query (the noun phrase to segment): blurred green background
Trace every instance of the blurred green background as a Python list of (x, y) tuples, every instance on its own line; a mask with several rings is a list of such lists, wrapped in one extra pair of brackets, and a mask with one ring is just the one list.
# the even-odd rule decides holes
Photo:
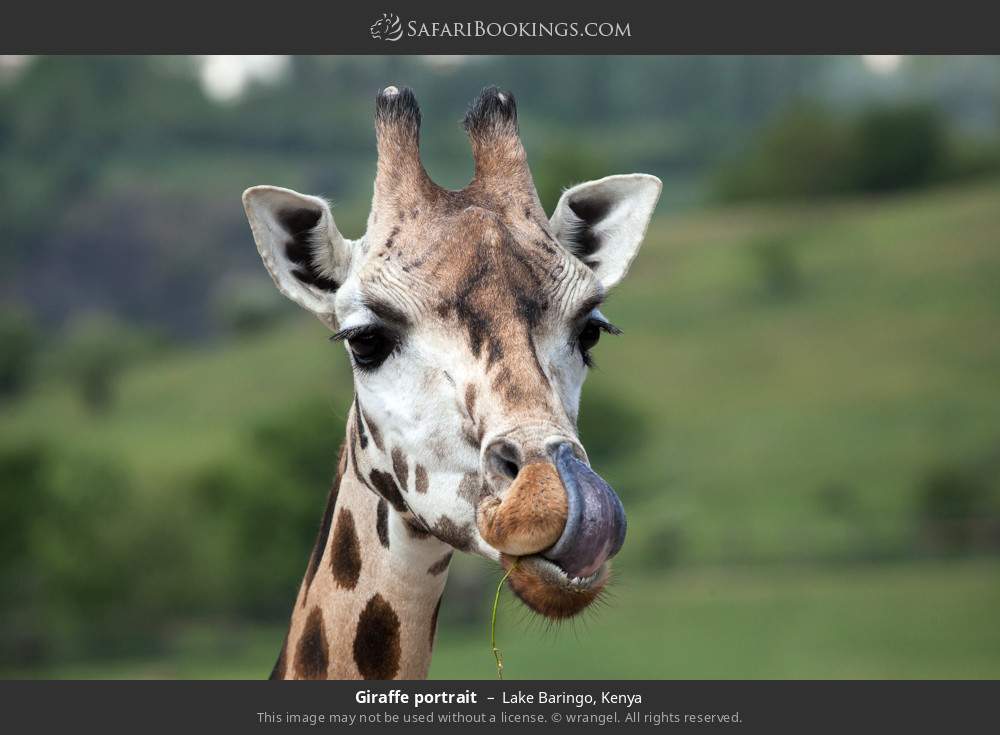
[[(626, 336), (601, 343), (585, 390), (580, 432), (597, 468), (621, 492), (631, 522), (607, 605), (561, 627), (540, 622), (505, 595), (497, 630), (509, 677), (998, 677), (1000, 670), (1000, 64), (996, 57), (114, 57), (0, 58), (0, 675), (25, 677), (265, 677), (274, 661), (322, 510), (352, 391), (347, 356), (327, 342), (325, 328), (279, 296), (259, 263), (238, 197), (249, 184), (270, 183), (328, 196), (346, 236), (362, 234), (375, 164), (371, 100), (388, 83), (413, 85), (424, 110), (423, 151), (430, 174), (443, 185), (460, 188), (471, 176), (471, 155), (457, 121), (479, 88), (495, 82), (518, 95), (523, 138), (547, 209), (568, 184), (613, 173), (648, 171), (665, 180), (661, 204), (637, 263), (605, 308)], [(496, 567), (464, 557), (453, 564), (432, 671), (435, 677), (494, 677), (488, 625)]]

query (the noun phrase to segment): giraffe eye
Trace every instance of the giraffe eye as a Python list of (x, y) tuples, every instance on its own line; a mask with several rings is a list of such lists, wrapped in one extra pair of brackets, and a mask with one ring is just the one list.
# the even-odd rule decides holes
[(380, 329), (372, 329), (359, 332), (348, 337), (348, 344), (356, 366), (364, 370), (371, 370), (380, 366), (396, 348), (397, 342), (392, 335)]
[(578, 345), (584, 364), (590, 367), (594, 367), (594, 362), (591, 356), (590, 351), (599, 341), (602, 329), (601, 323), (591, 318), (584, 326), (577, 338)]
[(585, 353), (594, 347), (599, 341), (601, 332), (601, 328), (597, 322), (591, 320), (585, 325), (578, 338), (581, 351)]
[(577, 344), (585, 364), (589, 367), (593, 367), (594, 363), (589, 351), (598, 343), (602, 332), (608, 332), (609, 334), (616, 335), (622, 333), (619, 329), (602, 318), (590, 318), (584, 325), (577, 336)]

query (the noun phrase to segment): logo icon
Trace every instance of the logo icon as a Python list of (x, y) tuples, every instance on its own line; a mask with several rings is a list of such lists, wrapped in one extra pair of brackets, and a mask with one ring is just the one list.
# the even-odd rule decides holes
[(383, 13), (380, 19), (370, 26), (370, 34), (373, 39), (393, 42), (399, 40), (403, 34), (403, 30), (401, 21), (398, 15), (391, 13)]

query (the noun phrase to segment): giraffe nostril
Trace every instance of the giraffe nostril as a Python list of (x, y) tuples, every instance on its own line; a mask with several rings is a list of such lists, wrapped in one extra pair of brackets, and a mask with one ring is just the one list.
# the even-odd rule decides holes
[(517, 464), (508, 460), (500, 459), (498, 462), (500, 468), (503, 474), (507, 475), (511, 479), (515, 479), (519, 471)]
[(510, 480), (514, 480), (520, 472), (521, 460), (520, 452), (516, 446), (507, 440), (496, 440), (487, 449), (487, 461), (489, 470)]

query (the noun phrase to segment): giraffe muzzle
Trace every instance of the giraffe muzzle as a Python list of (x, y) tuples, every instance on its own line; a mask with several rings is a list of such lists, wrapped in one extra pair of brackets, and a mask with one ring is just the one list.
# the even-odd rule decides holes
[(564, 619), (578, 614), (600, 595), (608, 579), (608, 560), (620, 550), (626, 534), (626, 518), (621, 502), (611, 487), (577, 456), (572, 443), (560, 442), (548, 446), (547, 455), (521, 467), (505, 492), (485, 497), (478, 506), (477, 524), (484, 540), (501, 553), (500, 563), (509, 571), (509, 584), (516, 595), (532, 610), (551, 619)]
[(627, 524), (623, 505), (614, 490), (586, 464), (576, 457), (570, 444), (562, 443), (553, 450), (554, 463), (566, 493), (568, 506), (565, 526), (559, 538), (552, 547), (542, 553), (543, 557), (555, 563), (571, 578), (587, 578), (597, 573), (605, 562), (618, 553), (624, 542)]
[(558, 566), (571, 579), (584, 579), (595, 575), (604, 563), (618, 552), (624, 541), (626, 526), (624, 509), (614, 490), (584, 462), (579, 459), (568, 441), (549, 446), (548, 461), (535, 461), (520, 468), (509, 488), (502, 495), (493, 495), (483, 499), (478, 506), (477, 522), (484, 540), (502, 553), (518, 557), (538, 555)]

